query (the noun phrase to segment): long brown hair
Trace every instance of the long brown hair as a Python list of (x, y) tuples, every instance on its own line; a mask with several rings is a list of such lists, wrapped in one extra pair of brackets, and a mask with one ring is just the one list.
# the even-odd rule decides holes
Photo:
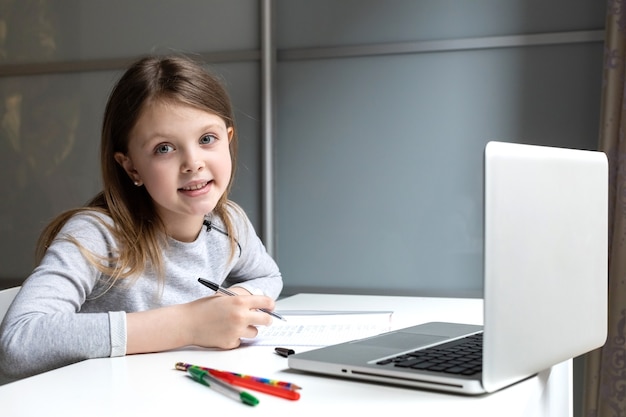
[(80, 213), (98, 212), (110, 216), (113, 221), (112, 226), (106, 224), (118, 243), (118, 252), (105, 260), (89, 252), (70, 236), (61, 237), (77, 244), (84, 256), (103, 273), (109, 276), (115, 281), (120, 278), (137, 277), (149, 264), (161, 278), (163, 269), (161, 251), (165, 238), (165, 228), (145, 187), (136, 187), (125, 171), (116, 161), (114, 156), (116, 152), (127, 153), (130, 133), (147, 104), (162, 100), (185, 104), (215, 114), (223, 119), (227, 127), (232, 127), (234, 132), (230, 144), (232, 170), (229, 184), (212, 213), (222, 219), (229, 237), (232, 257), (237, 244), (232, 221), (227, 211), (228, 206), (237, 207), (227, 199), (236, 168), (237, 132), (234, 125), (234, 116), (229, 95), (217, 77), (210, 73), (199, 63), (186, 56), (147, 56), (133, 63), (118, 81), (110, 95), (105, 110), (101, 135), (101, 170), (103, 189), (83, 207), (72, 209), (59, 215), (43, 231), (38, 242), (36, 252), (37, 264), (41, 261), (47, 248), (56, 237), (63, 226), (73, 215)]

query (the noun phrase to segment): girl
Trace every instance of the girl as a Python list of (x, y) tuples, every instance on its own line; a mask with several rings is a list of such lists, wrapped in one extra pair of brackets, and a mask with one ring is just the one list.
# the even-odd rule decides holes
[[(102, 190), (84, 207), (71, 210), (54, 219), (42, 233), (37, 250), (38, 265), (22, 286), (0, 328), (0, 372), (14, 378), (24, 377), (86, 359), (165, 350), (191, 345), (228, 349), (238, 347), (241, 338), (256, 337), (258, 325), (269, 325), (272, 317), (256, 309), (271, 309), (282, 288), (282, 277), (276, 264), (267, 253), (244, 212), (227, 198), (234, 174), (237, 139), (230, 99), (218, 81), (197, 64), (185, 57), (145, 57), (132, 65), (120, 79), (109, 97), (104, 116), (101, 143)], [(199, 277), (227, 286), (241, 297), (206, 296), (210, 290), (198, 283)]]

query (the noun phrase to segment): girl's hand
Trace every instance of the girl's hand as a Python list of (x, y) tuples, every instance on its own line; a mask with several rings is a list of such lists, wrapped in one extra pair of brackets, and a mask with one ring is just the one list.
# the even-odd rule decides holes
[(240, 346), (240, 338), (254, 338), (258, 333), (256, 326), (271, 325), (272, 317), (266, 313), (256, 310), (261, 308), (273, 310), (275, 306), (274, 300), (266, 296), (254, 295), (242, 295), (240, 296), (212, 296), (199, 299), (189, 303), (138, 312), (127, 313), (127, 354), (158, 352), (193, 345), (204, 347), (215, 347), (225, 349), (231, 349)]
[(274, 310), (274, 302), (271, 298), (264, 296), (242, 295), (237, 297), (223, 296), (216, 296), (206, 297), (189, 303), (186, 321), (189, 325), (191, 344), (204, 347), (216, 347), (224, 349), (231, 349), (240, 346), (240, 338), (254, 338), (258, 333), (256, 326), (266, 326), (272, 324), (272, 317), (264, 312), (257, 311), (257, 309), (264, 308), (270, 310)]

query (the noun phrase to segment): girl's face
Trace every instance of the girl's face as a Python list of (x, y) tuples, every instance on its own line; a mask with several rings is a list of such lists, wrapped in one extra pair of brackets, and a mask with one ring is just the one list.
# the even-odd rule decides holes
[(232, 168), (229, 143), (233, 135), (233, 127), (227, 127), (223, 119), (214, 114), (181, 103), (157, 101), (145, 108), (130, 134), (127, 154), (117, 153), (114, 157), (124, 168), (133, 181), (144, 185), (154, 202), (158, 213), (165, 224), (168, 234), (177, 240), (190, 241), (195, 239), (202, 225), (204, 215), (212, 211), (228, 186)]

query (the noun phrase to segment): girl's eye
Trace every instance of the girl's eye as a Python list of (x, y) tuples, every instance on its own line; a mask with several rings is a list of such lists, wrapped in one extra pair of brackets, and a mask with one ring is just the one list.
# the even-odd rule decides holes
[(155, 153), (164, 154), (169, 152), (173, 150), (173, 148), (171, 145), (167, 144), (162, 144), (158, 146), (157, 146), (155, 150)]
[(216, 136), (211, 134), (209, 134), (202, 136), (200, 139), (200, 143), (203, 144), (210, 144), (217, 140), (217, 138)]

